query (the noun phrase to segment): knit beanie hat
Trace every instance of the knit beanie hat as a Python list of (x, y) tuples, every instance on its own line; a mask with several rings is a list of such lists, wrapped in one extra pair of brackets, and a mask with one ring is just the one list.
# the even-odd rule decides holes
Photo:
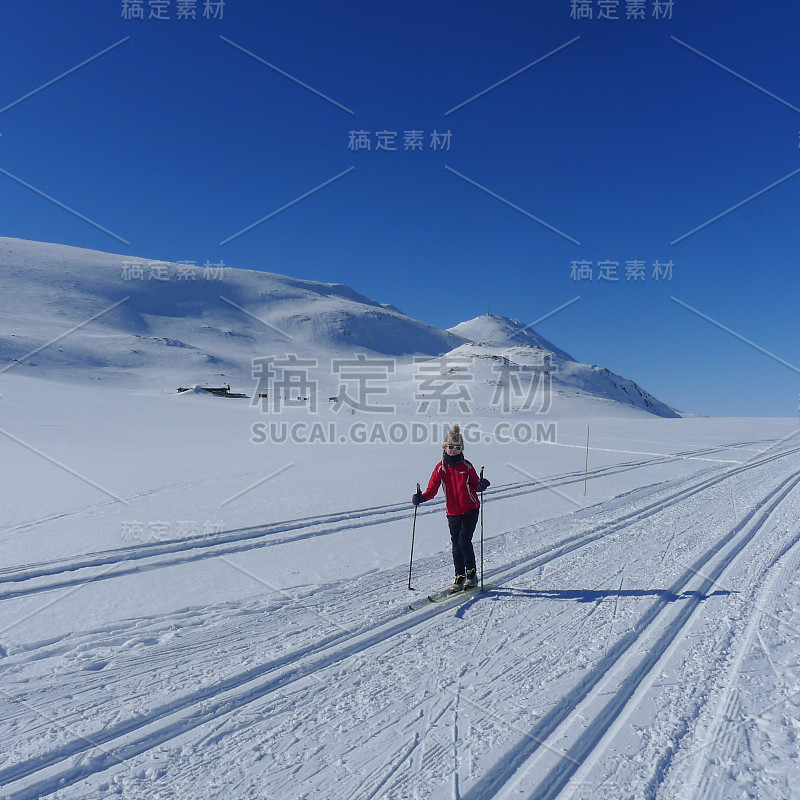
[(449, 444), (460, 445), (463, 452), (464, 443), (463, 438), (460, 432), (460, 427), (457, 425), (453, 425), (444, 440), (443, 447)]

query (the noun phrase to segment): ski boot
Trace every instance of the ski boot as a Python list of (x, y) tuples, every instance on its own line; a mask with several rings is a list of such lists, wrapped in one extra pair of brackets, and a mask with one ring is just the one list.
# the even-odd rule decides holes
[(455, 594), (463, 590), (464, 586), (465, 579), (465, 575), (456, 575), (454, 581), (454, 582), (449, 591), (450, 594)]
[(466, 571), (466, 577), (464, 581), (463, 588), (465, 590), (469, 589), (476, 588), (478, 584), (476, 569), (472, 569)]

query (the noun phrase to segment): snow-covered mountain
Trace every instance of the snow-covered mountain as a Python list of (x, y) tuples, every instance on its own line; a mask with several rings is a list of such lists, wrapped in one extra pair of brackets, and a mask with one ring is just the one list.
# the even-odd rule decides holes
[(345, 285), (301, 280), (277, 274), (214, 265), (200, 266), (173, 264), (58, 245), (0, 238), (0, 364), (22, 358), (24, 373), (54, 378), (164, 381), (168, 384), (250, 380), (252, 358), (279, 352), (302, 355), (363, 352), (390, 355), (438, 355), (464, 342), (463, 338), (407, 316), (391, 306), (368, 299)]
[(469, 392), (479, 407), (546, 411), (557, 397), (562, 409), (572, 401), (592, 399), (621, 404), (665, 417), (677, 414), (631, 381), (600, 368), (584, 365), (522, 323), (501, 316), (482, 316), (445, 330), (407, 316), (389, 304), (371, 300), (347, 286), (302, 280), (277, 274), (216, 265), (176, 264), (18, 239), (0, 238), (0, 369), (16, 361), (15, 373), (58, 380), (117, 383), (167, 390), (199, 384), (226, 383), (253, 390), (253, 359), (272, 355), (319, 359), (319, 388), (323, 396), (336, 391), (337, 378), (330, 374), (330, 358), (362, 354), (400, 357), (407, 364), (393, 375), (399, 393), (410, 398), (419, 383), (410, 362), (412, 356), (446, 356), (457, 364), (470, 365)]
[(449, 329), (449, 331), (473, 343), (507, 348), (524, 346), (548, 352), (565, 361), (576, 361), (573, 357), (537, 333), (531, 328), (520, 321), (496, 315), (484, 315), (461, 323)]
[(476, 384), (491, 388), (495, 402), (507, 403), (509, 409), (547, 411), (553, 402), (578, 398), (608, 400), (635, 407), (663, 417), (678, 417), (677, 412), (651, 395), (631, 380), (615, 374), (604, 368), (579, 363), (574, 358), (539, 335), (522, 322), (497, 315), (486, 315), (462, 323), (448, 330), (471, 341), (452, 350), (450, 356), (469, 359), (473, 365), (470, 370), (475, 377)]

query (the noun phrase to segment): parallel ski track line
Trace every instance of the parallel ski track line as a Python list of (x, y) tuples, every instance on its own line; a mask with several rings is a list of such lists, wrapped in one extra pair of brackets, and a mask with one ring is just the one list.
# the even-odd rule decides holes
[(500, 585), (524, 575), (536, 568), (551, 562), (567, 554), (619, 531), (628, 526), (644, 520), (675, 504), (715, 486), (733, 476), (790, 455), (800, 453), (800, 446), (733, 469), (721, 475), (715, 475), (665, 496), (649, 504), (583, 532), (564, 539), (530, 555), (513, 567), (491, 573), (486, 576), (494, 584)]
[[(34, 800), (100, 773), (226, 714), (233, 712), (274, 692), (376, 646), (385, 645), (386, 640), (426, 624), (460, 604), (475, 601), (474, 595), (463, 599), (455, 595), (453, 601), (427, 605), (411, 614), (402, 608), (394, 616), (355, 633), (335, 634), (200, 690), (175, 699), (137, 718), (126, 720), (73, 740), (51, 751), (0, 770), (0, 786), (8, 786), (47, 770), (54, 773), (4, 796), (9, 800)], [(500, 583), (519, 577), (546, 563), (652, 515), (680, 501), (742, 473), (800, 452), (799, 446), (732, 469), (675, 492), (662, 499), (583, 534), (571, 537), (549, 551), (539, 551), (508, 569), (491, 573), (492, 582)], [(666, 600), (660, 600), (653, 605), (644, 625), (641, 619), (632, 642), (630, 634), (610, 649), (593, 673), (595, 680), (587, 679), (544, 719), (559, 718), (539, 739), (546, 738), (574, 709), (658, 615)], [(728, 534), (695, 563), (667, 594), (676, 595), (689, 579), (768, 502), (788, 484), (792, 484), (786, 494), (800, 481), (799, 471), (775, 489)], [(501, 787), (538, 746), (527, 739), (518, 746), (513, 769), (503, 760), (500, 775), (491, 782)], [(474, 794), (475, 787), (462, 800), (492, 797), (491, 793)]]
[[(798, 554), (792, 552), (800, 542), (800, 532), (780, 549), (763, 574), (762, 581), (755, 586), (753, 608), (760, 612), (752, 614), (747, 625), (739, 638), (734, 656), (727, 665), (724, 687), (712, 713), (710, 722), (702, 741), (692, 747), (696, 752), (693, 759), (694, 765), (688, 780), (681, 784), (686, 797), (707, 797), (708, 787), (703, 784), (709, 779), (703, 768), (708, 762), (707, 750), (717, 742), (722, 748), (721, 757), (733, 764), (735, 742), (743, 733), (741, 723), (731, 721), (739, 718), (735, 710), (738, 704), (736, 682), (741, 675), (742, 666), (755, 638), (759, 636), (758, 628), (763, 618), (760, 610), (771, 597), (779, 597), (786, 588), (789, 576), (797, 573)], [(652, 778), (645, 788), (644, 797), (654, 797), (656, 790), (673, 764), (678, 744), (677, 740), (673, 740), (673, 747), (668, 749), (668, 755), (657, 764)], [(690, 719), (699, 719), (701, 709), (698, 705)], [(762, 648), (771, 664), (767, 649), (762, 643)]]
[[(23, 583), (40, 578), (53, 578), (82, 570), (96, 569), (155, 559), (150, 563), (131, 565), (112, 572), (105, 570), (97, 575), (77, 576), (16, 589), (10, 588), (0, 591), (0, 601), (12, 599), (88, 583), (103, 581), (151, 570), (305, 540), (370, 526), (398, 521), (410, 514), (407, 503), (400, 503), (296, 519), (255, 528), (237, 529), (212, 536), (169, 542), (152, 542), (88, 554), (74, 559), (0, 569), (0, 587)], [(757, 442), (744, 442), (676, 453), (642, 461), (633, 461), (599, 467), (588, 472), (591, 478), (605, 477), (649, 466), (653, 466), (761, 443)], [(487, 503), (582, 482), (585, 476), (581, 470), (537, 481), (524, 481), (497, 488), (485, 499)], [(444, 500), (437, 500), (420, 512), (420, 516), (439, 512)], [(277, 537), (278, 533), (302, 531), (292, 536)], [(329, 526), (322, 530), (307, 530), (322, 525)]]
[[(580, 766), (599, 744), (646, 677), (654, 670), (722, 575), (739, 556), (782, 502), (800, 483), (800, 471), (783, 480), (735, 526), (693, 563), (670, 587), (667, 594), (673, 596), (683, 593), (694, 578), (703, 578), (696, 590), (686, 597), (685, 605), (665, 627), (656, 641), (631, 671), (622, 677), (620, 686), (541, 782), (527, 800), (556, 800)], [(622, 658), (628, 654), (670, 603), (668, 599), (662, 598), (655, 601), (639, 619), (633, 630), (613, 645), (590, 673), (529, 731), (527, 736), (506, 754), (485, 777), (463, 795), (462, 800), (486, 800), (494, 797), (514, 779), (518, 771), (542, 748), (561, 725), (586, 701), (602, 695), (597, 686), (610, 675)], [(731, 543), (731, 548), (719, 558), (707, 573), (702, 572)], [(793, 546), (800, 538), (799, 533), (787, 547)]]

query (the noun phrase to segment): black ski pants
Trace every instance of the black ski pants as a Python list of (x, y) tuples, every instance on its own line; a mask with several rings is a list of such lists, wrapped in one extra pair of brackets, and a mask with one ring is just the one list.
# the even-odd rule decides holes
[(479, 517), (479, 509), (473, 509), (461, 515), (447, 516), (452, 545), (452, 551), (455, 573), (457, 575), (465, 575), (467, 571), (476, 569), (476, 562), (472, 539)]

